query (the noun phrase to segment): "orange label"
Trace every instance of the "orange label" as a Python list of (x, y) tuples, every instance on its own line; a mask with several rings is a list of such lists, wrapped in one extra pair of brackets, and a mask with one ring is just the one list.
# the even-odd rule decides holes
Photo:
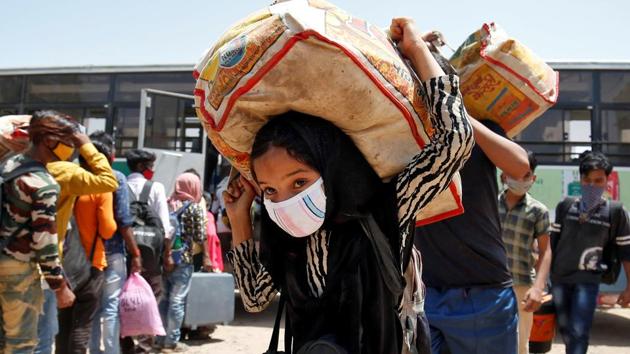
[(464, 97), (465, 106), (471, 115), (479, 119), (491, 118), (501, 125), (505, 131), (509, 131), (517, 125), (539, 109), (539, 106), (513, 85), (505, 78), (489, 66), (484, 64), (477, 69), (461, 84), (461, 91)]

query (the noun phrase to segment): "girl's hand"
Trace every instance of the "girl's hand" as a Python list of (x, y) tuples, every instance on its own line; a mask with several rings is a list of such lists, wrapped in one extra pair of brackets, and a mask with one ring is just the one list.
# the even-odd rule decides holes
[(249, 223), (251, 206), (256, 194), (253, 186), (243, 176), (239, 176), (232, 181), (228, 186), (227, 190), (223, 192), (223, 196), (225, 203), (226, 211), (232, 227), (238, 224), (245, 222)]
[(413, 56), (418, 48), (423, 46), (426, 47), (426, 43), (424, 42), (422, 34), (418, 30), (413, 19), (404, 17), (402, 18), (394, 18), (390, 26), (391, 39), (396, 42), (399, 50), (407, 59), (413, 60)]
[(417, 29), (413, 20), (409, 18), (394, 18), (390, 26), (390, 33), (392, 41), (397, 42), (397, 46), (402, 55), (411, 61), (413, 69), (422, 82), (433, 78), (445, 75), (444, 72), (431, 53), (425, 41), (426, 40), (434, 39), (432, 35), (423, 36)]

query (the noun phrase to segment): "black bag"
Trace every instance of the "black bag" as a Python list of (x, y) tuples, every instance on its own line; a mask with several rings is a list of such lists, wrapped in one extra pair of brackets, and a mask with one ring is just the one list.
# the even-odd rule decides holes
[[(282, 291), (281, 294), (276, 315), (273, 331), (269, 346), (267, 351), (262, 354), (283, 354), (286, 353), (282, 351), (278, 351), (279, 332), (282, 315), (284, 309), (284, 305), (286, 301), (286, 296)], [(285, 323), (285, 350), (291, 351), (291, 335), (286, 333), (287, 330), (289, 330), (289, 326)]]
[[(285, 318), (285, 339), (284, 343), (285, 351), (278, 351), (279, 328), (286, 299), (286, 294), (281, 293), (279, 303), (271, 339), (268, 350), (262, 354), (280, 354), (291, 353), (292, 343), (292, 335), (290, 329), (290, 325), (288, 322), (288, 318)], [(347, 354), (346, 350), (340, 346), (323, 338), (315, 341), (308, 342), (301, 347), (295, 354)]]
[(89, 280), (91, 275), (92, 261), (94, 257), (95, 247), (98, 236), (95, 237), (88, 258), (88, 255), (81, 241), (79, 230), (73, 215), (70, 220), (68, 229), (63, 244), (63, 257), (62, 264), (65, 277), (71, 289), (75, 290), (83, 288)]
[(152, 181), (147, 181), (143, 187), (139, 197), (140, 198), (136, 198), (134, 193), (130, 190), (131, 201), (130, 206), (130, 210), (133, 220), (132, 228), (135, 240), (140, 251), (144, 267), (146, 271), (152, 274), (161, 274), (162, 257), (165, 233), (161, 220), (155, 211), (148, 205), (149, 196), (153, 183)]
[[(3, 204), (5, 188), (4, 184), (9, 181), (27, 173), (36, 172), (48, 172), (42, 163), (35, 161), (31, 161), (21, 165), (9, 173), (4, 173), (5, 168), (5, 164), (0, 165), (0, 223), (3, 218), (5, 211), (3, 207)], [(0, 240), (0, 251), (4, 250), (18, 235), (18, 234), (29, 225), (26, 224), (21, 224), (11, 235)]]

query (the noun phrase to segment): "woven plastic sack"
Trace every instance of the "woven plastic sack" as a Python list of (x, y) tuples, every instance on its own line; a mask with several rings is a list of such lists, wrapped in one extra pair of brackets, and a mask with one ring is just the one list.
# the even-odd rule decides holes
[(27, 149), (29, 145), (29, 138), (27, 129), (30, 123), (31, 115), (9, 115), (0, 117), (0, 161), (16, 153), (20, 153)]
[[(249, 153), (256, 133), (273, 116), (293, 110), (324, 118), (337, 126), (350, 136), (371, 165), (382, 179), (388, 180), (402, 170), (429, 140), (434, 132), (422, 98), (421, 86), (415, 74), (402, 59), (386, 34), (379, 28), (351, 15), (322, 0), (291, 0), (277, 3), (248, 17), (230, 28), (204, 55), (195, 68), (194, 75), (196, 79), (195, 100), (198, 115), (215, 147), (246, 177), (251, 179), (249, 168)], [(419, 218), (427, 222), (436, 221), (462, 212), (458, 175), (449, 188), (424, 209)]]
[(120, 311), (120, 333), (121, 337), (145, 335), (157, 336), (155, 335), (165, 336), (165, 331), (160, 316), (156, 300), (151, 288), (144, 278), (137, 273), (133, 273), (124, 284), (120, 298), (119, 313)]
[(506, 32), (494, 23), (484, 24), (482, 28), (468, 37), (451, 58), (450, 62), (459, 74), (465, 107), (471, 116), (480, 119), (491, 119), (499, 123), (510, 137), (519, 133), (535, 119), (556, 103), (558, 95), (558, 73), (519, 41), (508, 36)]

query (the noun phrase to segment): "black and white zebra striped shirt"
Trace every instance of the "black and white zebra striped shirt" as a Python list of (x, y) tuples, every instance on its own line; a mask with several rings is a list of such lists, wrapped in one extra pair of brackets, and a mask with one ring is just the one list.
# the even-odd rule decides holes
[[(469, 156), (474, 145), (472, 128), (463, 105), (463, 99), (459, 90), (459, 77), (452, 75), (430, 79), (422, 84), (427, 95), (424, 97), (435, 132), (430, 143), (425, 146), (402, 172), (397, 175), (396, 188), (401, 245), (405, 245), (413, 235), (409, 235), (409, 224), (415, 222), (415, 217), (430, 201), (447, 188), (455, 173), (462, 167)], [(262, 311), (269, 305), (278, 291), (271, 276), (259, 260), (254, 241), (250, 239), (241, 243), (229, 252), (228, 257), (234, 268), (234, 274), (246, 310), (252, 312)], [(328, 272), (328, 256), (331, 233), (320, 229), (307, 239), (307, 277), (311, 296), (320, 297), (326, 287), (325, 279)]]

